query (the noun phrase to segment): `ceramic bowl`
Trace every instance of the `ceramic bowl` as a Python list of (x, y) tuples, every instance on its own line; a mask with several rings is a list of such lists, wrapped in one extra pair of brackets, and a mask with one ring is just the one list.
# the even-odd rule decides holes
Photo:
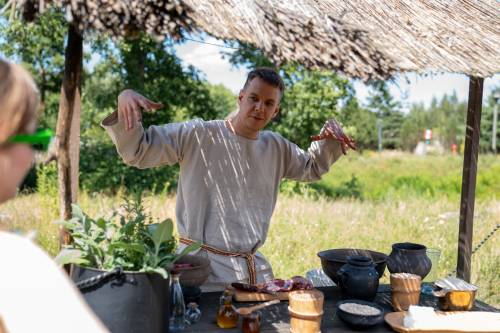
[[(361, 300), (349, 299), (337, 303), (337, 314), (341, 320), (351, 327), (358, 329), (362, 329), (366, 328), (382, 323), (384, 320), (384, 309), (379, 305), (375, 303)], [(373, 315), (359, 314), (351, 312), (346, 311), (341, 308), (341, 304), (351, 303), (368, 306), (375, 308), (380, 311), (378, 313)]]
[(185, 255), (175, 262), (178, 264), (190, 264), (193, 266), (191, 267), (175, 268), (175, 271), (179, 272), (180, 276), (179, 281), (182, 286), (191, 287), (198, 287), (202, 285), (208, 278), (211, 272), (210, 261), (208, 258), (200, 256), (194, 255)]

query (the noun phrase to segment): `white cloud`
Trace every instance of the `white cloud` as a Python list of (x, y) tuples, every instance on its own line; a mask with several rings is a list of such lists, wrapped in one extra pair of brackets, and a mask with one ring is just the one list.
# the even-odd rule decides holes
[[(242, 87), (246, 78), (247, 70), (233, 68), (227, 59), (223, 59), (221, 51), (230, 51), (230, 49), (225, 49), (217, 46), (198, 43), (188, 40), (185, 44), (175, 46), (177, 54), (186, 64), (192, 65), (203, 72), (208, 82), (215, 84), (222, 84), (236, 94)], [(223, 45), (223, 42), (212, 38), (207, 38), (203, 41), (220, 45)]]

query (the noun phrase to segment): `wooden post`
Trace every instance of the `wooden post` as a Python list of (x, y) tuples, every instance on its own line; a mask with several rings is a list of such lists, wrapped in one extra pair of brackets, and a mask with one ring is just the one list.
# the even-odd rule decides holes
[(470, 77), (468, 106), (465, 139), (465, 145), (463, 167), (460, 213), (457, 268), (457, 276), (465, 281), (470, 282), (471, 274), (471, 265), (473, 226), (473, 221), (477, 167), (479, 148), (481, 114), (482, 110), (483, 78)]
[[(82, 37), (74, 25), (70, 24), (68, 30), (68, 39), (65, 54), (65, 67), (60, 99), (56, 136), (57, 147), (56, 153), (58, 164), (58, 178), (60, 215), (62, 219), (68, 219), (71, 215), (71, 203), (76, 201), (78, 185), (79, 147), (80, 133), (80, 110), (81, 102), (80, 97), (83, 45), (83, 41)], [(71, 241), (67, 231), (61, 228), (60, 237), (60, 244), (67, 244)]]

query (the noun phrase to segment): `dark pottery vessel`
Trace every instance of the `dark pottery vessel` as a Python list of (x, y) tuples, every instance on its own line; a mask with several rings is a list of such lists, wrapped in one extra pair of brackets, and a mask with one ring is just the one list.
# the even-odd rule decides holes
[(185, 255), (177, 260), (175, 264), (191, 264), (192, 267), (182, 268), (170, 268), (171, 271), (174, 270), (180, 273), (180, 277), (179, 281), (182, 287), (200, 287), (208, 278), (211, 272), (210, 260), (208, 257), (204, 257), (197, 255)]
[[(355, 300), (352, 299), (348, 300), (341, 301), (337, 303), (337, 314), (341, 320), (347, 324), (347, 325), (356, 329), (363, 329), (382, 323), (384, 320), (384, 309), (379, 305), (375, 303), (359, 300)], [(341, 304), (352, 303), (368, 306), (378, 309), (380, 313), (372, 315), (358, 314), (346, 311), (341, 308)]]
[(362, 256), (350, 256), (347, 263), (338, 270), (337, 276), (341, 290), (342, 298), (349, 298), (371, 301), (375, 298), (379, 284), (379, 275), (371, 258)]
[(392, 251), (387, 260), (387, 265), (390, 273), (410, 273), (418, 275), (423, 279), (431, 271), (432, 263), (426, 252), (427, 248), (424, 245), (412, 243), (396, 243), (392, 245)]
[[(109, 278), (99, 279), (106, 271), (73, 265), (71, 271), (71, 278), (75, 282), (89, 281), (88, 287), (80, 287), (80, 291), (88, 304), (110, 332), (131, 333), (169, 333), (169, 280), (156, 273), (130, 272), (125, 271), (116, 278)], [(68, 332), (72, 330), (68, 327)]]
[(317, 254), (321, 261), (322, 268), (324, 272), (334, 283), (338, 285), (337, 273), (340, 268), (347, 263), (347, 257), (355, 255), (359, 255), (371, 258), (375, 264), (379, 277), (383, 276), (386, 266), (387, 256), (386, 254), (374, 251), (362, 249), (344, 248), (340, 248), (338, 249), (331, 249), (318, 252)]

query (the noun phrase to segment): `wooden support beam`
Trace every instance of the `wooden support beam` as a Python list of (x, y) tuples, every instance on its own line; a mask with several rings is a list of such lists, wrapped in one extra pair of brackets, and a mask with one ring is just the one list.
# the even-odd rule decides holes
[[(71, 203), (76, 201), (78, 185), (79, 145), (80, 138), (81, 76), (82, 69), (83, 39), (74, 25), (70, 24), (68, 28), (68, 39), (65, 54), (65, 67), (60, 99), (58, 118), (56, 133), (56, 151), (58, 166), (58, 178), (60, 215), (62, 219), (68, 219), (71, 215)], [(68, 244), (71, 240), (65, 229), (61, 229), (60, 238), (61, 244)]]
[(483, 78), (470, 77), (466, 128), (462, 183), (461, 196), (458, 247), (457, 272), (457, 276), (465, 281), (470, 282), (471, 274), (471, 257), (472, 253), (473, 221), (477, 168), (479, 148), (481, 114), (482, 110)]

